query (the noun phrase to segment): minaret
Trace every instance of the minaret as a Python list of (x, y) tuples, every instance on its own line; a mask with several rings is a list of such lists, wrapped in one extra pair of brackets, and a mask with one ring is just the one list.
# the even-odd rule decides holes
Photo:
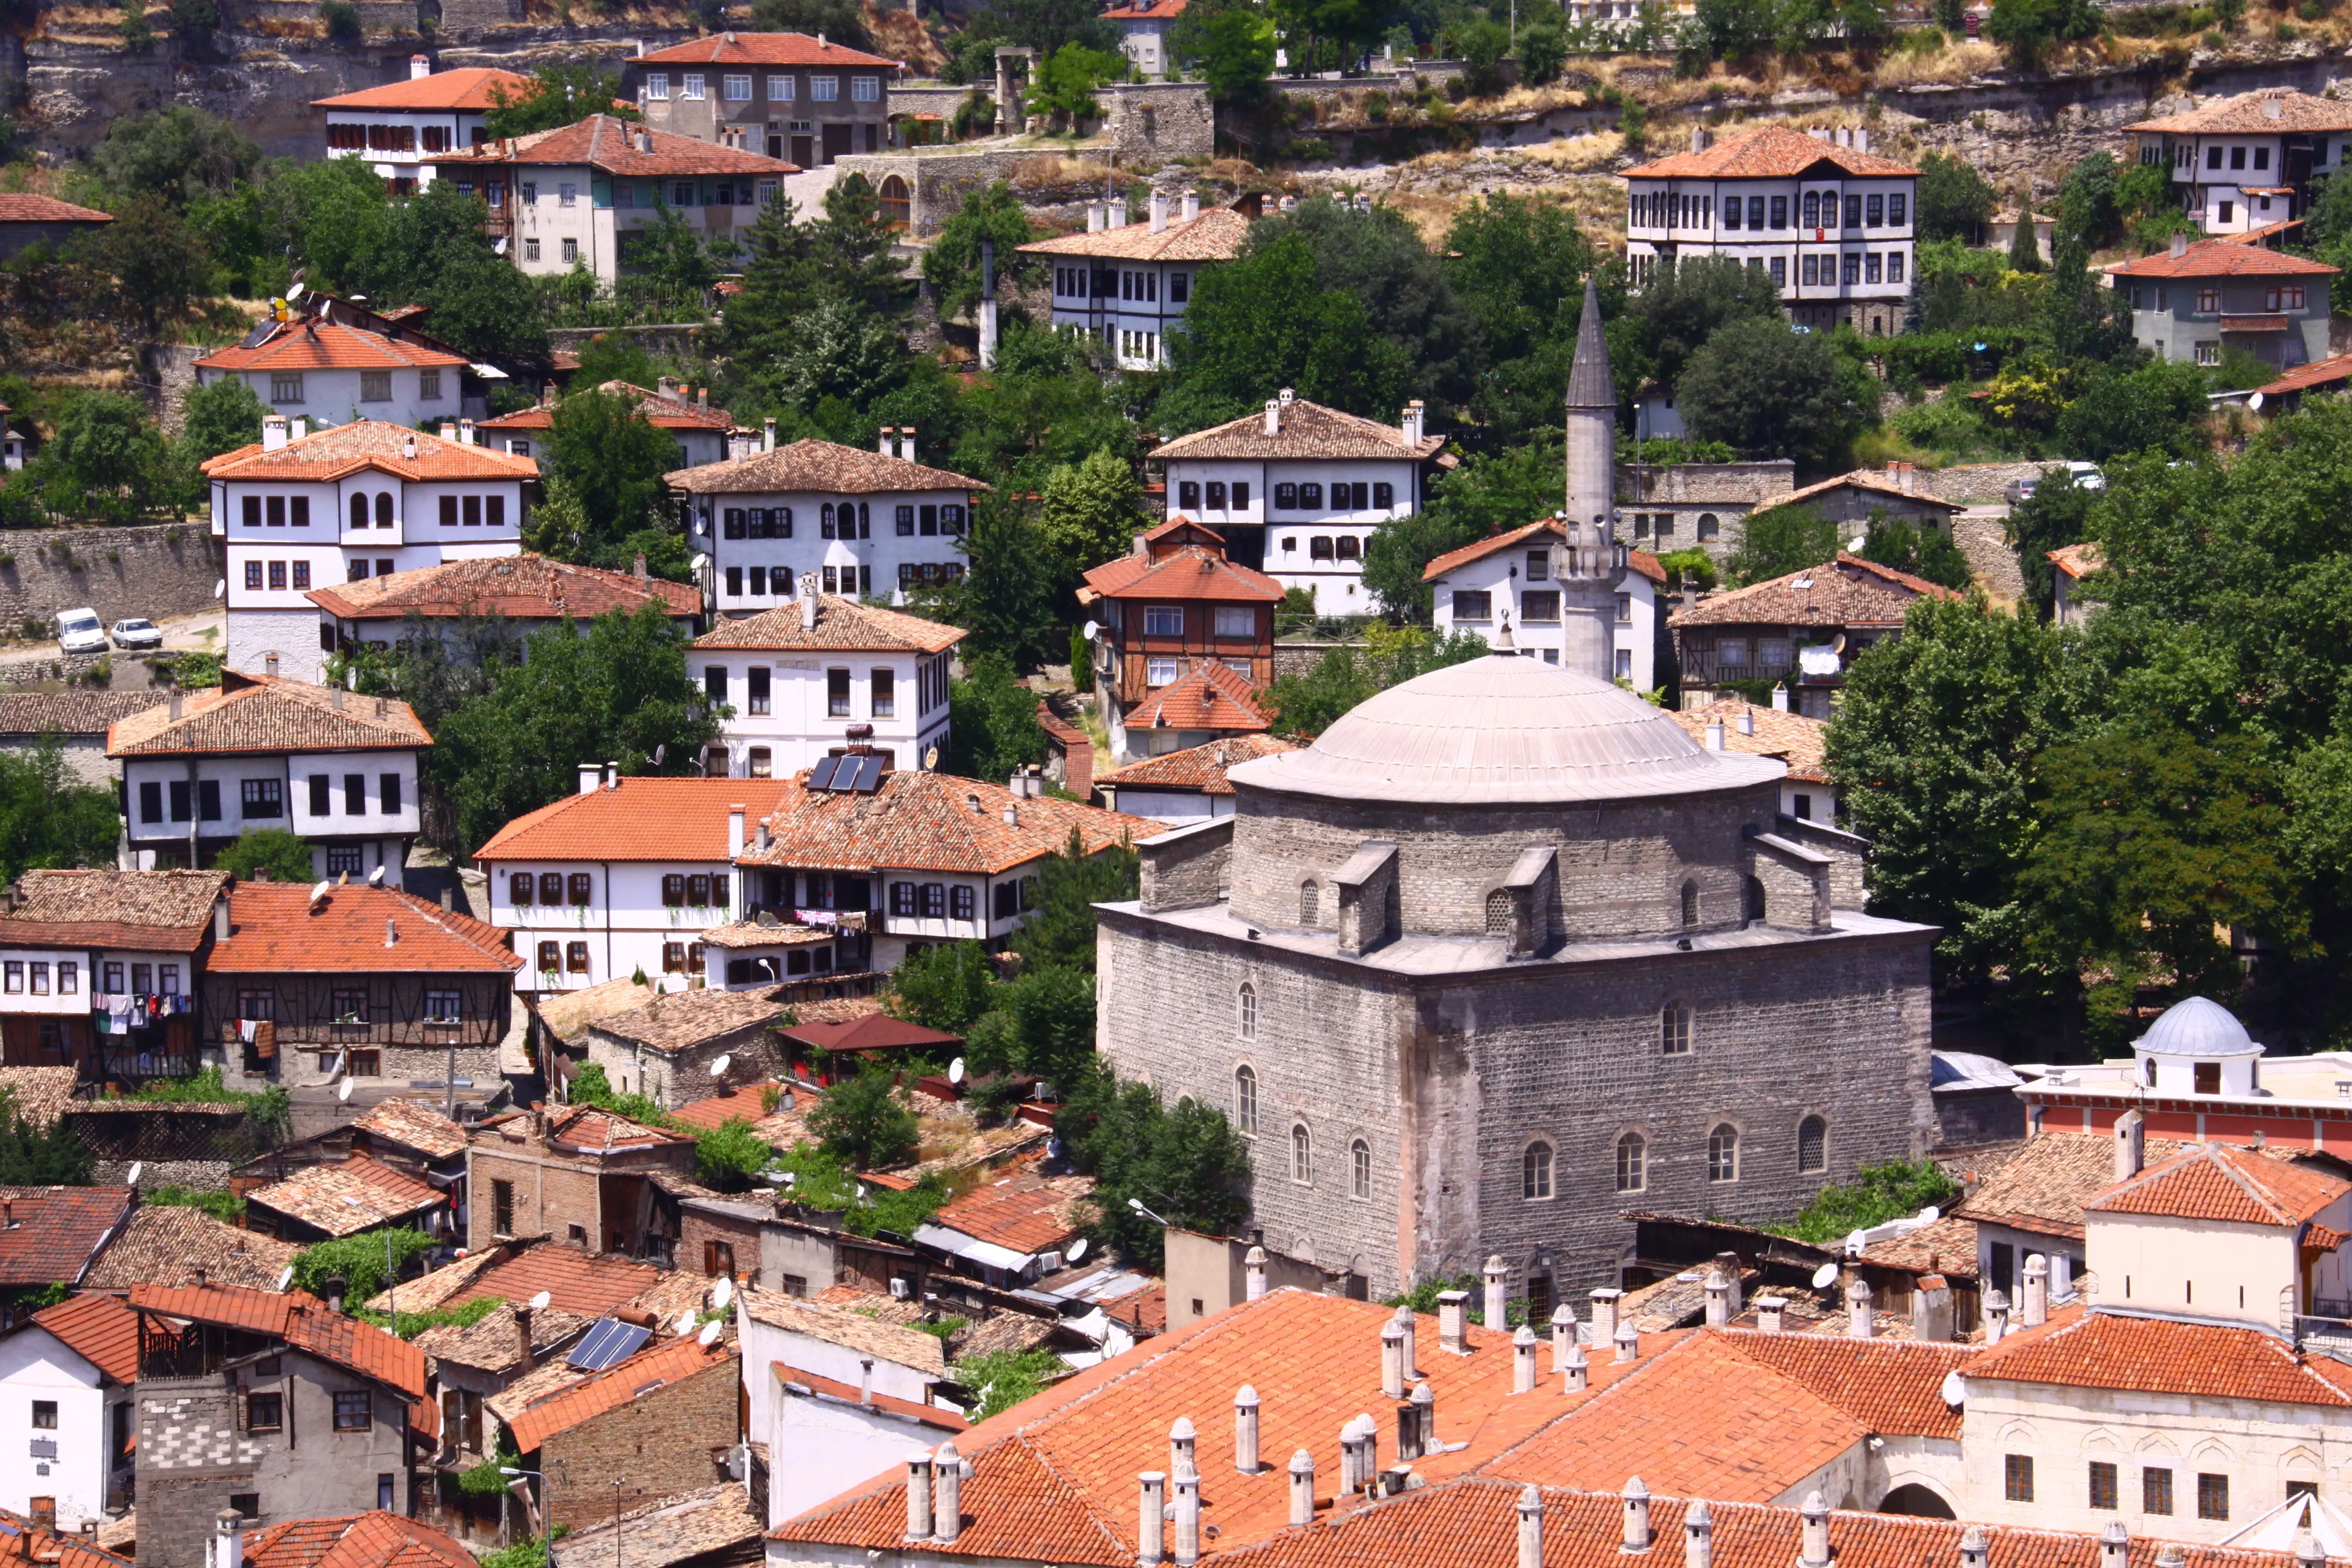
[(1562, 596), (1565, 668), (1609, 680), (1613, 675), (1614, 584), (1617, 574), (1612, 512), (1613, 508), (1616, 404), (1596, 289), (1588, 278), (1580, 328), (1567, 389), (1565, 414), (1566, 480), (1563, 542), (1556, 552), (1556, 576)]

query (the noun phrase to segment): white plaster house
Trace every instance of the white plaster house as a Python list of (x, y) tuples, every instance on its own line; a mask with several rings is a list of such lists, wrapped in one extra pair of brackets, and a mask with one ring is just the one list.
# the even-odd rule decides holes
[(2303, 216), (2309, 205), (2313, 180), (2342, 171), (2352, 153), (2352, 104), (2286, 88), (2269, 87), (2124, 127), (2136, 139), (2140, 164), (2168, 167), (2174, 195), (2207, 235), (2250, 234)]
[(771, 778), (804, 772), (824, 755), (843, 753), (856, 740), (883, 754), (886, 767), (933, 767), (950, 740), (949, 680), (954, 646), (966, 635), (961, 628), (810, 591), (806, 584), (796, 604), (740, 619), (724, 619), (690, 646), (688, 672), (701, 682), (712, 707), (730, 710), (704, 756), (705, 770), (712, 777)]
[[(1565, 528), (1559, 520), (1549, 518), (1436, 557), (1424, 571), (1424, 581), (1432, 584), (1433, 625), (1440, 636), (1466, 631), (1496, 648), (1508, 647), (1554, 665), (1560, 662), (1566, 644), (1559, 590), (1554, 583), (1556, 551), (1564, 543)], [(1656, 650), (1664, 571), (1653, 554), (1620, 546), (1614, 583), (1615, 609), (1611, 629), (1612, 678), (1643, 691), (1657, 689)]]
[(407, 194), (433, 182), (433, 156), (476, 146), (487, 140), (486, 116), (496, 104), (494, 89), (510, 100), (519, 100), (532, 89), (530, 79), (495, 68), (464, 68), (436, 73), (427, 56), (412, 56), (406, 79), (313, 101), (313, 107), (326, 110), (326, 153), (329, 158), (362, 158), (400, 194)]
[(308, 595), (310, 589), (467, 558), (520, 554), (526, 502), (539, 471), (535, 461), (476, 446), (470, 426), (445, 426), (438, 437), (373, 418), (310, 433), (303, 419), (265, 418), (263, 441), (206, 460), (212, 535), (226, 542), (226, 667), (257, 674), (274, 659), (272, 673), (313, 681), (321, 679), (334, 639)]
[(61, 868), (28, 870), (0, 894), (0, 1058), (8, 1066), (71, 1066), (91, 1080), (189, 1075), (195, 1070), (194, 979), (224, 893), (226, 872)]
[(267, 323), (237, 346), (215, 351), (194, 363), (198, 385), (242, 379), (266, 406), (289, 417), (298, 416), (320, 427), (369, 418), (410, 427), (460, 416), (463, 374), (470, 366), (463, 356), (329, 320), (312, 318), (292, 322)]
[(1202, 744), (1135, 762), (1097, 777), (1094, 783), (1112, 809), (1178, 826), (1234, 816), (1238, 801), (1226, 773), (1228, 768), (1264, 755), (1297, 750), (1297, 742), (1264, 732), (1245, 732), (1221, 737)]
[(1231, 561), (1265, 572), (1284, 588), (1309, 589), (1322, 615), (1370, 614), (1377, 608), (1361, 586), (1363, 548), (1376, 528), (1390, 519), (1415, 514), (1426, 504), (1429, 469), (1452, 468), (1443, 437), (1425, 434), (1423, 405), (1410, 403), (1396, 428), (1298, 399), (1286, 387), (1262, 412), (1166, 442), (1150, 455), (1165, 465), (1169, 516), (1187, 518), (1217, 531)]
[(744, 457), (672, 472), (665, 477), (687, 514), (689, 545), (708, 558), (702, 586), (716, 616), (740, 617), (791, 603), (802, 579), (814, 574), (822, 595), (902, 603), (907, 591), (959, 578), (965, 570), (964, 542), (974, 493), (989, 488), (981, 481), (914, 461), (914, 430), (884, 430), (875, 452), (811, 438), (774, 447), (772, 425), (763, 449)]
[(745, 825), (774, 809), (785, 784), (699, 777), (621, 777), (593, 763), (581, 765), (577, 793), (510, 821), (475, 854), (475, 864), (488, 877), (489, 923), (514, 931), (515, 952), (525, 960), (514, 981), (518, 991), (542, 994), (576, 990), (639, 973), (669, 988), (683, 988), (707, 973), (704, 932), (728, 923), (743, 907), (731, 861), (743, 847)]
[(6, 417), (10, 411), (7, 405), (0, 403), (0, 472), (10, 472), (21, 469), (27, 460), (28, 439), (9, 426)]
[(4, 1390), (8, 1436), (0, 1454), (0, 1506), (23, 1517), (51, 1514), (59, 1529), (71, 1533), (85, 1521), (98, 1521), (125, 1504), (133, 1469), (132, 1437), (136, 1428), (137, 1331), (135, 1315), (119, 1296), (94, 1291), (44, 1309), (0, 1337), (0, 1390)]
[(1169, 46), (1168, 36), (1186, 7), (1187, 0), (1119, 0), (1104, 10), (1101, 18), (1122, 28), (1120, 46), (1135, 71), (1147, 79), (1167, 79), (1177, 63)]
[[(1087, 205), (1087, 231), (1030, 243), (1019, 249), (1045, 258), (1052, 268), (1053, 325), (1058, 330), (1080, 331), (1094, 339), (1120, 370), (1160, 369), (1169, 362), (1168, 338), (1179, 331), (1202, 269), (1235, 259), (1251, 224), (1247, 216), (1232, 208), (1199, 209), (1197, 196), (1188, 191), (1172, 217), (1166, 195), (1153, 195), (1146, 220), (1129, 224), (1124, 198)], [(1180, 7), (1183, 0), (1160, 0)]]
[(108, 755), (122, 764), (128, 849), (141, 868), (202, 865), (246, 830), (289, 830), (310, 843), (315, 876), (381, 877), (383, 886), (401, 888), (407, 850), (421, 829), (417, 763), (433, 740), (406, 703), (278, 678), (225, 669), (221, 687), (172, 695), (167, 704), (116, 722), (109, 732)]

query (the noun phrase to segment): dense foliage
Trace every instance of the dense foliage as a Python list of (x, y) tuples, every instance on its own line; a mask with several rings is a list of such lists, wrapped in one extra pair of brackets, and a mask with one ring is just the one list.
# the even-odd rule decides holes
[(1924, 1159), (1914, 1163), (1898, 1161), (1858, 1169), (1853, 1182), (1826, 1184), (1805, 1208), (1786, 1221), (1767, 1224), (1764, 1228), (1819, 1246), (1841, 1241), (1851, 1233), (1913, 1215), (1930, 1205), (1948, 1208), (1962, 1195), (1962, 1188), (1933, 1161)]

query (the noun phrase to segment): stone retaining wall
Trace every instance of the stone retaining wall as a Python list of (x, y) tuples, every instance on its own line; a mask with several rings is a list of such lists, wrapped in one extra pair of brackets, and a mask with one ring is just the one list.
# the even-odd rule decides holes
[(94, 609), (104, 623), (133, 615), (157, 618), (202, 611), (215, 604), (214, 589), (223, 574), (221, 551), (201, 521), (176, 524), (13, 531), (0, 535), (0, 629), (15, 631), (28, 618), (47, 623), (59, 610), (85, 606)]

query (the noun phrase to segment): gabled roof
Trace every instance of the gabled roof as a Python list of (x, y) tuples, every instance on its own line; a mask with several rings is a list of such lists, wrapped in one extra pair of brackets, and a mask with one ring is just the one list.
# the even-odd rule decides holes
[(1103, 19), (1118, 21), (1171, 19), (1181, 15), (1188, 0), (1119, 0), (1102, 12)]
[(575, 1246), (551, 1240), (540, 1242), (476, 1274), (468, 1285), (446, 1298), (451, 1306), (490, 1298), (526, 1302), (541, 1291), (548, 1291), (554, 1308), (591, 1317), (602, 1317), (635, 1300), (657, 1281), (658, 1269), (616, 1256), (591, 1254)]
[(169, 706), (157, 706), (113, 723), (108, 733), (108, 757), (163, 755), (422, 749), (432, 745), (432, 737), (408, 705), (395, 700), (368, 697), (268, 675), (225, 671), (222, 685), (187, 693), (180, 718), (173, 719)]
[(741, 1315), (755, 1322), (881, 1358), (920, 1373), (944, 1377), (948, 1373), (943, 1342), (938, 1336), (838, 1306), (793, 1298), (779, 1292), (747, 1286), (736, 1295)]
[(546, 1140), (554, 1146), (580, 1152), (606, 1153), (689, 1143), (692, 1138), (593, 1106), (573, 1105), (536, 1111), (511, 1111), (478, 1122), (475, 1140), (480, 1141), (484, 1132), (502, 1130), (523, 1117), (544, 1114)]
[[(2096, 542), (2064, 546), (2045, 552), (2046, 558), (2069, 579), (2079, 580), (2102, 567), (2103, 563), (2101, 548)], [(2352, 354), (2346, 357), (2346, 374), (2352, 374)]]
[[(452, 1363), (501, 1374), (521, 1366), (522, 1357), (517, 1324), (517, 1302), (502, 1302), (473, 1325), (438, 1324), (417, 1336), (416, 1345), (436, 1363)], [(595, 1316), (568, 1310), (551, 1304), (531, 1313), (531, 1344), (533, 1363), (586, 1332), (597, 1320)]]
[(201, 1287), (175, 1288), (139, 1285), (131, 1291), (130, 1305), (142, 1313), (223, 1325), (280, 1338), (294, 1347), (384, 1383), (421, 1400), (425, 1391), (425, 1356), (413, 1344), (347, 1315), (332, 1312), (315, 1298), (298, 1291), (281, 1295), (209, 1284)]
[(1905, 490), (1898, 481), (1889, 479), (1881, 469), (1858, 469), (1796, 489), (1774, 500), (1774, 506), (1796, 505), (1839, 489), (1856, 489), (1926, 509), (1940, 509), (1954, 516), (1967, 510), (1965, 505), (1927, 493)]
[(730, 31), (704, 37), (637, 56), (636, 64), (740, 64), (761, 66), (845, 67), (899, 67), (899, 62), (797, 32), (763, 33)]
[(462, 1155), (467, 1147), (463, 1126), (432, 1107), (410, 1099), (388, 1099), (379, 1102), (351, 1124), (353, 1129), (416, 1152), (429, 1160), (445, 1160)]
[(499, 616), (510, 621), (590, 620), (607, 613), (632, 614), (653, 604), (675, 619), (700, 615), (701, 591), (689, 584), (555, 561), (533, 553), (523, 555), (466, 558), (311, 590), (305, 595), (329, 614), (344, 620), (402, 620), (412, 615), (431, 618)]
[(688, 1049), (716, 1038), (781, 1019), (788, 1007), (767, 990), (735, 991), (705, 987), (658, 995), (640, 1008), (599, 1018), (590, 1025), (591, 1032), (667, 1053)]
[(672, 488), (691, 493), (730, 494), (793, 493), (874, 494), (895, 491), (985, 490), (992, 488), (978, 479), (878, 452), (814, 438), (807, 438), (740, 458), (672, 471), (664, 477)]
[(1084, 1219), (1076, 1207), (1094, 1187), (1089, 1178), (1071, 1176), (1050, 1178), (1039, 1175), (1033, 1162), (1024, 1162), (1011, 1173), (988, 1182), (933, 1212), (918, 1232), (942, 1229), (1020, 1255), (1032, 1255), (1064, 1245), (1084, 1228)]
[(1234, 793), (1226, 776), (1227, 768), (1263, 756), (1298, 749), (1297, 742), (1266, 733), (1241, 733), (1219, 738), (1203, 744), (1131, 763), (1096, 778), (1097, 786), (1174, 791), (1193, 791), (1211, 795), (1229, 795)]
[[(462, 168), (470, 164), (537, 166), (578, 165), (625, 178), (744, 174), (777, 176), (801, 172), (797, 165), (755, 153), (629, 122), (601, 112), (567, 126), (510, 139), (491, 141), (473, 149), (428, 157), (425, 161), (445, 168)], [(649, 143), (650, 151), (640, 148), (641, 136)]]
[(316, 430), (273, 451), (255, 443), (207, 459), (201, 468), (208, 479), (237, 481), (277, 480), (302, 483), (330, 483), (371, 469), (413, 482), (448, 481), (529, 480), (539, 476), (535, 460), (464, 444), (388, 422), (364, 419)]
[(1964, 1368), (1964, 1378), (2129, 1391), (2135, 1393), (2303, 1405), (2352, 1407), (2352, 1368), (2326, 1357), (2303, 1356), (2272, 1330), (2126, 1314), (2074, 1305), (2053, 1313), (2043, 1324), (2011, 1333)]
[(2281, 1227), (2298, 1226), (2352, 1192), (2352, 1184), (2314, 1168), (2284, 1162), (2221, 1143), (2199, 1144), (2103, 1192), (2084, 1205), (2085, 1212), (2125, 1213)]
[[(1952, 1211), (1953, 1215), (1979, 1223), (2081, 1240), (2084, 1235), (2084, 1205), (2114, 1184), (2115, 1148), (2105, 1137), (2059, 1131), (2027, 1141)], [(2176, 1140), (2149, 1137), (2144, 1142), (2144, 1159), (2151, 1164), (2163, 1163), (2193, 1145)]]
[(2287, 88), (2269, 88), (2225, 98), (2179, 112), (2129, 124), (2123, 128), (2126, 132), (2172, 134), (2272, 134), (2352, 130), (2352, 105)]
[(1150, 455), (1155, 458), (1423, 460), (1434, 457), (1444, 446), (1444, 437), (1426, 435), (1417, 443), (1408, 442), (1402, 429), (1285, 395), (1276, 412), (1276, 432), (1267, 435), (1263, 410), (1162, 444)]
[(101, 224), (115, 221), (111, 215), (94, 209), (77, 205), (47, 195), (26, 193), (0, 193), (0, 223), (53, 223), (67, 222)]
[(733, 1346), (723, 1340), (707, 1348), (698, 1342), (698, 1334), (667, 1340), (521, 1412), (509, 1426), (518, 1450), (527, 1454), (539, 1448), (546, 1439), (624, 1405), (657, 1388), (685, 1380), (717, 1365), (730, 1365), (738, 1360)]
[(215, 973), (510, 973), (523, 963), (509, 947), (511, 933), (395, 889), (356, 885), (332, 887), (314, 903), (310, 888), (289, 883), (244, 883), (230, 892), (231, 935), (215, 944), (206, 967)]
[(790, 782), (784, 801), (767, 820), (772, 838), (769, 849), (747, 848), (738, 864), (856, 871), (930, 870), (994, 875), (1065, 850), (1075, 828), (1086, 854), (1151, 836), (1159, 826), (1141, 818), (1045, 796), (1015, 796), (1003, 785), (929, 772), (897, 771), (886, 774), (874, 793), (809, 791), (802, 775)]
[(961, 1046), (963, 1038), (876, 1011), (845, 1022), (816, 1022), (799, 1024), (779, 1029), (783, 1037), (826, 1052), (846, 1052), (917, 1047), (943, 1048)]
[(1074, 233), (1023, 245), (1017, 249), (1031, 254), (1160, 262), (1215, 262), (1232, 260), (1239, 255), (1253, 220), (1232, 208), (1208, 208), (1191, 220), (1172, 219), (1155, 233), (1149, 220), (1096, 231)]
[(356, 1152), (341, 1163), (321, 1163), (306, 1167), (283, 1180), (247, 1193), (247, 1201), (300, 1221), (332, 1237), (343, 1237), (384, 1225), (447, 1202), (440, 1189)]
[(122, 1225), (135, 1199), (135, 1189), (126, 1186), (0, 1186), (0, 1202), (6, 1203), (6, 1226), (0, 1230), (0, 1286), (79, 1285), (98, 1252)]
[[(1827, 721), (1766, 706), (1759, 706), (1736, 698), (1720, 698), (1701, 709), (1668, 710), (1670, 717), (1702, 745), (1707, 744), (1708, 726), (1719, 722), (1724, 726), (1724, 747), (1726, 751), (1776, 757), (1787, 763), (1790, 780), (1823, 784), (1831, 782), (1825, 771)], [(1752, 732), (1742, 732), (1743, 721), (1752, 727)]]
[(570, 861), (576, 860), (705, 862), (720, 868), (728, 861), (729, 815), (738, 805), (745, 808), (747, 823), (755, 824), (792, 789), (787, 781), (684, 777), (621, 777), (613, 787), (567, 795), (509, 822), (475, 853), (478, 861)]
[(1945, 587), (1841, 551), (1833, 561), (1742, 588), (1706, 596), (1672, 614), (1670, 626), (1762, 625), (1832, 628), (1843, 626), (1900, 626), (1913, 600), (1925, 596), (1958, 600), (1961, 595)]
[[(733, 429), (733, 419), (727, 411), (614, 379), (601, 384), (593, 391), (635, 398), (635, 414), (658, 428), (706, 430), (724, 434)], [(556, 405), (544, 403), (478, 424), (477, 430), (543, 430), (551, 428)]]
[(1906, 177), (1918, 174), (1917, 168), (1779, 126), (1768, 126), (1742, 134), (1727, 137), (1700, 151), (1678, 153), (1629, 168), (1619, 176), (1625, 179), (1687, 178), (1698, 179), (1792, 178), (1823, 163), (1860, 177)]
[(237, 345), (216, 350), (194, 363), (197, 368), (234, 372), (291, 372), (311, 370), (376, 370), (463, 367), (469, 363), (463, 357), (343, 323), (313, 318), (280, 326), (261, 344), (252, 347)]
[(1125, 555), (1088, 570), (1083, 574), (1089, 588), (1101, 596), (1127, 600), (1188, 600), (1234, 603), (1280, 603), (1284, 590), (1272, 576), (1228, 560), (1221, 549), (1191, 543), (1162, 553)]
[(2283, 252), (2219, 237), (2190, 242), (2180, 255), (2160, 252), (2109, 268), (2112, 276), (2156, 279), (2238, 277), (2305, 277), (2333, 276), (2339, 268)]
[(95, 735), (102, 740), (113, 721), (157, 706), (153, 692), (127, 691), (120, 692), (79, 689), (56, 693), (22, 692), (0, 695), (0, 734), (37, 736), (53, 730), (67, 738)]
[(2267, 401), (2290, 394), (2321, 388), (2336, 388), (2352, 376), (2352, 353), (2333, 355), (2298, 366), (2283, 374), (2278, 379), (2257, 389)]
[(81, 1282), (85, 1290), (121, 1292), (142, 1284), (177, 1286), (194, 1284), (194, 1268), (203, 1268), (213, 1283), (275, 1292), (278, 1281), (300, 1247), (256, 1232), (225, 1224), (197, 1208), (145, 1202), (131, 1213), (114, 1240), (103, 1249)]
[(203, 942), (216, 899), (229, 879), (226, 872), (191, 870), (130, 871), (95, 868), (30, 870), (19, 877), (17, 908), (0, 917), (0, 945), (110, 948), (193, 953)]
[(1948, 1372), (1966, 1366), (1980, 1352), (1976, 1345), (1880, 1338), (1866, 1341), (1822, 1333), (1767, 1333), (1755, 1330), (1721, 1331), (1721, 1337), (1731, 1349), (1804, 1386), (1810, 1393), (1847, 1412), (1873, 1434), (1958, 1439), (1961, 1431), (1960, 1413), (1942, 1398), (1942, 1384)]
[(1255, 731), (1269, 729), (1274, 721), (1259, 701), (1259, 695), (1244, 675), (1218, 660), (1202, 661), (1177, 681), (1150, 694), (1135, 705), (1124, 718), (1129, 732), (1157, 728), (1190, 731)]
[(244, 1561), (253, 1568), (475, 1568), (475, 1556), (453, 1538), (419, 1521), (379, 1510), (354, 1515), (299, 1519), (247, 1532)]
[(136, 1382), (138, 1374), (138, 1318), (121, 1298), (100, 1290), (76, 1296), (35, 1313), (32, 1320), (114, 1382), (127, 1386)]
[(723, 619), (690, 645), (696, 648), (775, 651), (803, 648), (833, 651), (940, 653), (952, 647), (967, 635), (965, 629), (912, 615), (866, 605), (852, 597), (818, 595), (814, 626), (803, 628), (802, 605), (798, 601), (739, 619)]
[[(765, 1524), (765, 1501), (740, 1482), (723, 1482), (661, 1499), (604, 1522), (572, 1531), (565, 1537), (577, 1561), (603, 1568), (669, 1568), (692, 1561), (709, 1563), (757, 1562)], [(858, 1391), (851, 1388), (852, 1404)]]
[(497, 107), (490, 89), (501, 88), (509, 100), (520, 100), (533, 86), (530, 79), (510, 71), (488, 68), (457, 68), (311, 101), (314, 108), (478, 111)]
[(1541, 536), (1565, 538), (1564, 527), (1555, 519), (1544, 518), (1444, 553), (1432, 560), (1424, 569), (1423, 577), (1425, 582), (1437, 582), (1454, 570)]

